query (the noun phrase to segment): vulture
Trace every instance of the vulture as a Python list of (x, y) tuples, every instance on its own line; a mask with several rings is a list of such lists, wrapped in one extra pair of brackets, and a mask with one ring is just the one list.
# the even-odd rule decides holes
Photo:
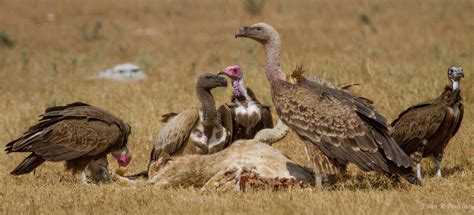
[(253, 91), (244, 85), (243, 76), (243, 72), (240, 66), (236, 65), (232, 66), (228, 66), (217, 74), (229, 76), (232, 84), (233, 92), (231, 99), (232, 104), (230, 106), (234, 121), (234, 129), (233, 140), (246, 139), (252, 139), (259, 130), (267, 128), (272, 128), (273, 126), (271, 111), (269, 106), (262, 105), (257, 99)]
[(178, 114), (174, 113), (163, 115), (163, 122), (167, 122), (166, 126), (159, 132), (157, 139), (150, 156), (150, 163), (157, 160), (163, 156), (176, 156), (184, 154), (209, 154), (214, 153), (223, 149), (231, 142), (232, 130), (232, 118), (230, 110), (223, 106), (216, 110), (215, 103), (211, 90), (218, 87), (227, 87), (227, 82), (225, 78), (214, 74), (204, 74), (198, 77), (196, 85), (196, 93), (201, 105), (200, 109), (193, 107), (187, 109)]
[[(416, 177), (411, 167), (415, 162), (399, 147), (391, 136), (386, 120), (374, 107), (369, 101), (348, 91), (324, 85), (307, 79), (302, 76), (303, 70), (297, 70), (287, 77), (280, 67), (280, 52), (281, 44), (278, 32), (271, 26), (265, 23), (258, 23), (238, 29), (234, 37), (244, 37), (253, 39), (262, 44), (266, 55), (266, 74), (271, 86), (272, 99), (280, 119), (300, 137), (306, 144), (306, 149), (315, 152), (319, 151), (326, 156), (330, 166), (343, 166), (348, 162), (353, 163), (364, 171), (376, 171), (388, 176), (395, 175), (400, 175), (412, 184), (420, 185), (420, 181)], [(321, 186), (321, 169), (324, 169), (326, 164), (319, 166), (313, 163), (315, 174), (315, 182), (317, 186)], [(314, 156), (312, 152), (307, 154)]]
[(5, 148), (6, 153), (21, 152), (30, 152), (29, 156), (24, 159), (10, 174), (15, 175), (22, 175), (30, 172), (46, 161), (66, 161), (66, 170), (70, 170), (74, 173), (80, 172), (82, 181), (86, 183), (86, 177), (84, 171), (87, 165), (97, 160), (104, 159), (110, 152), (117, 161), (120, 167), (125, 167), (131, 162), (131, 155), (127, 147), (128, 138), (131, 132), (130, 126), (117, 117), (105, 110), (81, 102), (77, 102), (63, 106), (56, 106), (47, 108), (44, 114), (40, 115), (41, 118), (38, 123), (32, 126), (20, 137), (7, 144)]
[(464, 77), (463, 69), (457, 66), (453, 66), (448, 69), (448, 77), (451, 83), (450, 86), (446, 86), (444, 90), (439, 97), (413, 106), (404, 111), (392, 122), (393, 132), (393, 137), (403, 150), (413, 158), (416, 163), (416, 172), (417, 178), (421, 180), (421, 159), (432, 155), (436, 166), (436, 176), (440, 179), (442, 178), (441, 171), (441, 163), (443, 156), (443, 152), (449, 141), (457, 132), (460, 126), (463, 116), (463, 105), (461, 101), (460, 88), (460, 79)]

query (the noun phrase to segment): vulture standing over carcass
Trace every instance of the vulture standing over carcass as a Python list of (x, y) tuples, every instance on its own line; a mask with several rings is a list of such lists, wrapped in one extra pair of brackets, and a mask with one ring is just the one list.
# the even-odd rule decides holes
[[(266, 56), (266, 74), (271, 86), (272, 99), (280, 119), (305, 141), (307, 150), (315, 146), (326, 156), (333, 165), (343, 164), (350, 162), (355, 164), (364, 171), (376, 171), (388, 175), (400, 175), (413, 184), (420, 184), (411, 167), (415, 162), (397, 145), (390, 135), (389, 128), (384, 117), (366, 100), (345, 90), (338, 89), (305, 79), (302, 75), (302, 69), (287, 78), (280, 68), (280, 40), (278, 32), (271, 26), (265, 23), (258, 23), (238, 29), (234, 37), (244, 37), (254, 39), (263, 45)], [(314, 169), (316, 177), (316, 185), (321, 186), (321, 169), (326, 167), (314, 165)]]
[(196, 92), (201, 105), (200, 109), (193, 107), (185, 110), (178, 114), (173, 113), (164, 115), (164, 122), (167, 122), (166, 126), (159, 132), (156, 142), (151, 153), (150, 163), (157, 160), (163, 156), (176, 156), (184, 154), (211, 154), (220, 151), (230, 143), (232, 134), (232, 119), (231, 112), (224, 105), (216, 111), (215, 101), (210, 91), (217, 87), (227, 87), (227, 82), (225, 78), (214, 74), (203, 74), (198, 79), (196, 85)]
[(246, 139), (252, 139), (259, 130), (273, 127), (272, 117), (270, 107), (262, 105), (257, 99), (253, 91), (249, 88), (245, 87), (243, 79), (243, 72), (240, 66), (235, 65), (226, 67), (226, 68), (218, 73), (228, 76), (232, 82), (233, 94), (231, 98), (232, 104), (230, 107), (235, 122), (234, 125), (234, 129), (233, 140)]
[(81, 179), (86, 182), (84, 170), (88, 164), (96, 160), (103, 159), (110, 153), (117, 161), (120, 167), (126, 167), (131, 160), (131, 156), (128, 150), (127, 145), (128, 138), (131, 132), (130, 126), (109, 112), (99, 108), (83, 103), (77, 102), (63, 106), (58, 106), (47, 108), (44, 114), (42, 114), (39, 122), (31, 127), (20, 137), (7, 144), (5, 150), (7, 153), (18, 152), (30, 152), (31, 154), (20, 163), (11, 173), (13, 175), (22, 175), (30, 172), (46, 161), (66, 161), (66, 169), (74, 172), (81, 172)]
[(448, 69), (448, 77), (452, 85), (446, 87), (442, 93), (438, 98), (415, 105), (402, 112), (392, 123), (394, 130), (393, 137), (403, 150), (413, 158), (416, 163), (416, 172), (417, 176), (421, 181), (421, 167), (420, 163), (422, 158), (429, 156), (433, 156), (436, 167), (436, 176), (441, 179), (441, 163), (443, 156), (444, 149), (447, 145), (449, 141), (456, 133), (460, 127), (464, 111), (460, 93), (460, 79), (464, 77), (463, 68), (454, 66)]

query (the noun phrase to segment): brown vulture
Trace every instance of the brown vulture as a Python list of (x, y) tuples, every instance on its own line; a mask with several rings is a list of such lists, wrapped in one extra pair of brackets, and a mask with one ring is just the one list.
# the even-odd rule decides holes
[[(272, 99), (280, 119), (288, 126), (299, 135), (302, 140), (306, 142), (307, 149), (315, 147), (328, 157), (328, 161), (337, 166), (349, 162), (356, 164), (359, 168), (365, 171), (376, 171), (388, 175), (400, 175), (413, 184), (420, 184), (411, 167), (415, 162), (399, 147), (390, 135), (389, 128), (384, 117), (366, 100), (345, 90), (330, 87), (306, 79), (296, 72), (291, 76), (287, 77), (280, 67), (280, 50), (281, 44), (278, 32), (271, 26), (265, 23), (258, 23), (238, 29), (234, 37), (244, 37), (254, 39), (263, 45), (266, 55), (266, 74), (271, 86)], [(321, 170), (324, 166), (315, 166), (316, 185), (321, 186)]]
[(77, 102), (63, 106), (58, 106), (47, 108), (44, 114), (40, 115), (41, 118), (38, 123), (32, 126), (20, 137), (12, 141), (6, 145), (5, 150), (7, 153), (18, 152), (30, 152), (30, 155), (21, 162), (11, 173), (13, 175), (22, 175), (30, 172), (46, 161), (66, 161), (66, 170), (70, 170), (74, 173), (81, 172), (81, 177), (85, 183), (85, 175), (84, 170), (89, 163), (96, 160), (106, 158), (107, 154), (111, 153), (121, 167), (127, 166), (131, 160), (131, 156), (128, 150), (127, 145), (128, 138), (131, 132), (130, 126), (109, 112), (99, 108), (83, 103)]
[(444, 150), (451, 138), (455, 135), (459, 128), (463, 117), (463, 104), (461, 103), (460, 86), (460, 79), (464, 77), (463, 68), (454, 66), (448, 69), (448, 77), (452, 85), (446, 87), (442, 93), (438, 98), (415, 105), (402, 112), (392, 123), (394, 130), (393, 137), (404, 151), (412, 157), (416, 163), (416, 175), (421, 181), (421, 167), (420, 162), (423, 157), (433, 156), (436, 167), (436, 176), (442, 179), (441, 170), (441, 164)]
[(218, 73), (229, 77), (232, 83), (233, 93), (231, 100), (232, 104), (229, 106), (232, 112), (234, 123), (234, 128), (233, 141), (241, 139), (252, 139), (259, 130), (267, 128), (272, 128), (273, 126), (271, 111), (269, 106), (262, 105), (257, 99), (253, 91), (249, 88), (245, 87), (243, 79), (243, 72), (240, 66), (236, 65), (226, 67), (226, 68)]
[(221, 106), (217, 111), (215, 105), (215, 101), (211, 93), (211, 90), (218, 87), (227, 87), (227, 82), (225, 78), (214, 74), (203, 74), (198, 79), (196, 85), (196, 93), (201, 105), (200, 109), (193, 107), (185, 110), (178, 114), (174, 113), (163, 115), (163, 122), (167, 122), (166, 126), (159, 132), (156, 143), (154, 145), (150, 159), (150, 163), (157, 160), (163, 156), (176, 156), (184, 154), (211, 154), (220, 151), (231, 143), (232, 129), (232, 117), (230, 111), (225, 106)]

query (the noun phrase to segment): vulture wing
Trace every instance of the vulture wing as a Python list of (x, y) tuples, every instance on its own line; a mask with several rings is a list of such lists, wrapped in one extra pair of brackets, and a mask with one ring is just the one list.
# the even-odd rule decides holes
[(309, 141), (314, 144), (328, 156), (342, 161), (355, 163), (358, 167), (364, 170), (374, 170), (389, 173), (406, 171), (414, 162), (396, 144), (394, 140), (390, 137), (385, 118), (376, 111), (372, 106), (363, 99), (350, 93), (332, 88), (323, 86), (310, 81), (303, 81), (297, 84), (277, 80), (272, 82), (272, 97), (281, 119), (303, 139)]
[(159, 133), (151, 154), (151, 161), (159, 160), (157, 159), (162, 156), (162, 153), (167, 153), (165, 154), (171, 155), (179, 153), (183, 149), (184, 149), (188, 141), (191, 131), (196, 124), (199, 120), (199, 110), (196, 108), (190, 108), (183, 111), (177, 115), (171, 118), (163, 129)]
[(225, 105), (221, 105), (218, 110), (218, 114), (219, 120), (222, 126), (227, 130), (228, 134), (227, 141), (223, 148), (225, 148), (232, 144), (233, 130), (233, 115), (232, 110), (229, 106)]
[(262, 105), (261, 108), (261, 120), (263, 124), (263, 128), (261, 129), (269, 128), (273, 128), (274, 126), (271, 111), (270, 106), (264, 105)]
[(458, 117), (457, 115), (457, 120), (455, 126), (455, 128), (452, 134), (453, 137), (457, 132), (459, 129), (463, 118), (464, 112), (464, 108), (462, 103), (460, 101), (459, 106), (459, 108), (460, 112)]
[(422, 139), (429, 139), (438, 130), (445, 119), (446, 115), (445, 107), (432, 102), (428, 102), (413, 106), (402, 112), (391, 124), (394, 129), (392, 136), (404, 151), (409, 154), (414, 153), (422, 143)]
[(5, 150), (7, 153), (14, 152), (31, 152), (33, 153), (17, 167), (18, 172), (13, 171), (12, 174), (22, 174), (31, 171), (40, 164), (39, 161), (58, 161), (71, 160), (83, 157), (89, 157), (93, 158), (99, 156), (109, 153), (113, 148), (118, 148), (126, 145), (130, 132), (130, 127), (125, 123), (107, 111), (82, 103), (74, 103), (64, 106), (60, 106), (48, 108), (44, 114), (42, 114), (39, 122), (31, 127), (19, 138), (7, 144)]
[[(5, 150), (7, 153), (14, 152), (34, 152), (39, 155), (45, 155), (44, 159), (53, 161), (62, 160), (61, 158), (76, 158), (80, 156), (90, 156), (98, 154), (118, 143), (118, 147), (125, 145), (131, 131), (129, 126), (113, 115), (105, 110), (82, 103), (74, 103), (66, 106), (60, 106), (48, 108), (38, 123), (29, 128), (21, 137), (7, 144)], [(58, 151), (53, 150), (58, 149)]]

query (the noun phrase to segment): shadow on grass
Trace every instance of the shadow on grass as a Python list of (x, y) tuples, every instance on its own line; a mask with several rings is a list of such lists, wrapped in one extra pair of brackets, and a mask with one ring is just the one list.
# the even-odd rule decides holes
[[(461, 166), (452, 166), (454, 167), (443, 168), (442, 166), (441, 172), (443, 177), (451, 176), (464, 171), (464, 168)], [(431, 168), (427, 170), (424, 175), (426, 176), (424, 177), (435, 177), (436, 172), (435, 168)]]
[(401, 182), (404, 180), (399, 177), (386, 177), (381, 175), (373, 174), (358, 174), (356, 175), (346, 175), (342, 177), (339, 177), (337, 182), (333, 185), (328, 187), (328, 190), (336, 190), (334, 191), (343, 190), (350, 190), (354, 191), (359, 190), (376, 190), (383, 191), (381, 190), (403, 189), (407, 189), (415, 185), (411, 185), (406, 182)]

